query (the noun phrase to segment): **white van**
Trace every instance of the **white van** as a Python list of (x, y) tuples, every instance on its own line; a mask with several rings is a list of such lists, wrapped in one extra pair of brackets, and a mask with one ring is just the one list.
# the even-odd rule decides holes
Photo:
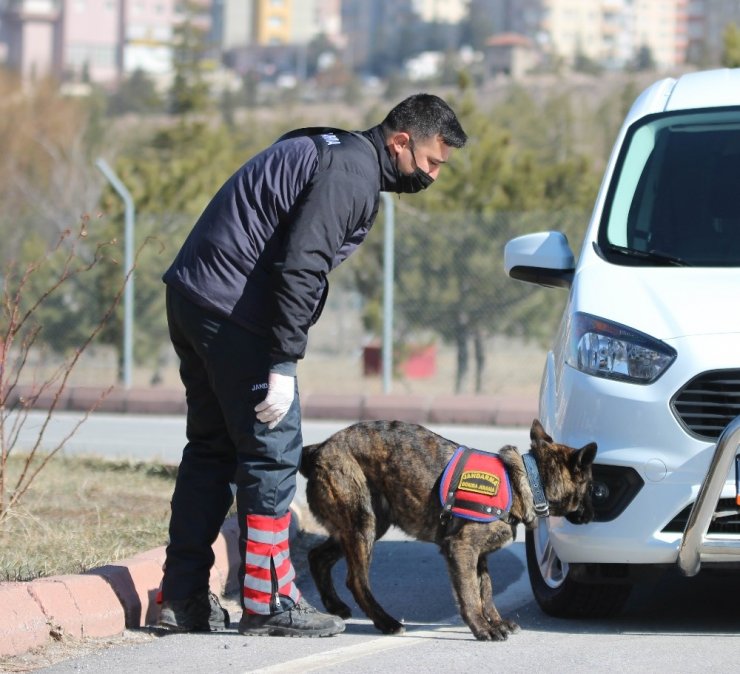
[[(721, 564), (740, 570), (740, 500), (735, 453), (740, 437), (740, 375), (740, 68), (692, 73), (656, 82), (638, 97), (627, 116), (613, 149), (577, 262), (563, 234), (545, 231), (511, 240), (505, 248), (506, 274), (522, 281), (569, 289), (569, 299), (542, 377), (539, 406), (541, 421), (556, 441), (577, 447), (594, 440), (598, 443), (593, 492), (596, 520), (582, 527), (558, 518), (545, 519), (526, 541), (530, 580), (537, 602), (550, 615), (603, 617), (620, 610), (641, 573), (678, 566), (690, 576), (702, 565)], [(716, 496), (708, 506), (703, 504), (708, 493)], [(722, 462), (715, 449), (722, 438)], [(711, 464), (712, 484), (706, 479)]]

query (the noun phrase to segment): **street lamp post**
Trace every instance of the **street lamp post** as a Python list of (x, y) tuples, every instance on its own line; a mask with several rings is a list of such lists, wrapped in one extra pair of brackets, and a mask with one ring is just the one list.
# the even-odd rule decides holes
[(125, 207), (124, 248), (125, 246), (124, 273), (128, 276), (125, 283), (124, 294), (124, 333), (123, 356), (123, 384), (126, 389), (130, 389), (132, 382), (133, 344), (133, 330), (134, 274), (133, 269), (134, 247), (134, 226), (135, 212), (133, 200), (130, 193), (104, 159), (100, 158), (95, 163), (122, 199)]
[(383, 391), (386, 395), (391, 392), (393, 363), (393, 309), (394, 299), (393, 295), (394, 285), (394, 205), (391, 195), (386, 192), (380, 192), (384, 202), (385, 217), (384, 234), (384, 258), (383, 325), (382, 358)]

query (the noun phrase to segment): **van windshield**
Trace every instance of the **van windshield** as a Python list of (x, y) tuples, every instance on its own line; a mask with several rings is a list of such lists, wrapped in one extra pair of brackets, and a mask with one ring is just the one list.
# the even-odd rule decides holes
[(599, 246), (609, 261), (619, 264), (707, 266), (740, 266), (740, 109), (729, 109), (676, 113), (650, 117), (630, 130), (609, 192), (599, 235)]

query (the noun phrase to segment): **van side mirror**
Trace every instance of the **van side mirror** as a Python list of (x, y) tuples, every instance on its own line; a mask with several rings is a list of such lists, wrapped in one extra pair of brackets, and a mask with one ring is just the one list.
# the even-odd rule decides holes
[(569, 288), (573, 280), (575, 269), (575, 259), (564, 234), (554, 231), (529, 234), (515, 238), (507, 243), (504, 250), (504, 261), (506, 274), (511, 278), (548, 287), (560, 287)]

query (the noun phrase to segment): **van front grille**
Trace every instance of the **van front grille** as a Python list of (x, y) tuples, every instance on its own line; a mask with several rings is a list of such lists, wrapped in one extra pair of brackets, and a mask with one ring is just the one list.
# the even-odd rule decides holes
[[(733, 499), (720, 499), (715, 512), (708, 529), (708, 534), (740, 534), (740, 509)], [(693, 504), (691, 504), (678, 514), (663, 528), (663, 532), (676, 533), (684, 533)]]
[(707, 372), (699, 375), (686, 384), (674, 397), (671, 404), (674, 414), (691, 432), (703, 438), (716, 441), (729, 422), (740, 414), (740, 369)]

